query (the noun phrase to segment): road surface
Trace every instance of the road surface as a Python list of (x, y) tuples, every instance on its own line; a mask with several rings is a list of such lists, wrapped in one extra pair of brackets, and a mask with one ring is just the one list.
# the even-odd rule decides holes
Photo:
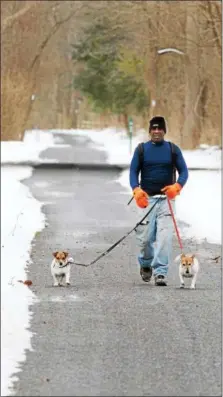
[[(32, 290), (36, 293), (36, 300), (30, 308), (33, 314), (30, 329), (33, 334), (31, 351), (26, 351), (26, 361), (20, 365), (21, 372), (17, 374), (18, 381), (14, 383), (13, 395), (21, 396), (222, 396), (221, 383), (221, 318), (221, 278), (220, 265), (209, 259), (220, 254), (220, 247), (212, 244), (199, 244), (195, 241), (183, 241), (184, 246), (190, 251), (197, 251), (202, 259), (200, 274), (195, 291), (179, 289), (178, 271), (175, 265), (171, 265), (168, 287), (156, 287), (152, 281), (149, 285), (141, 281), (136, 259), (137, 251), (134, 232), (110, 253), (91, 267), (87, 268), (73, 266), (71, 273), (71, 286), (66, 288), (53, 288), (50, 267), (53, 250), (67, 249), (76, 261), (88, 263), (130, 230), (139, 219), (134, 210), (134, 202), (128, 207), (129, 194), (117, 181), (119, 174), (116, 169), (99, 170), (49, 169), (35, 169), (31, 178), (23, 182), (30, 188), (35, 198), (44, 203), (43, 209), (48, 226), (33, 239), (30, 269), (28, 276), (33, 282)], [(60, 139), (73, 146), (63, 149), (51, 148), (42, 153), (42, 157), (64, 161), (81, 161), (84, 155), (91, 162), (105, 161), (105, 155), (83, 138), (74, 138), (60, 134)], [(174, 246), (174, 256), (180, 252), (176, 240)]]

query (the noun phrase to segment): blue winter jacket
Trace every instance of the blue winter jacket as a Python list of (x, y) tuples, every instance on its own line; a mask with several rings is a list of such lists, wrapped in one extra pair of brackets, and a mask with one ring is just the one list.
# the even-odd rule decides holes
[[(135, 149), (130, 166), (130, 173), (129, 177), (130, 181), (130, 185), (132, 189), (139, 186), (151, 196), (161, 193), (161, 189), (168, 185), (174, 184), (173, 177), (173, 170), (171, 148), (168, 141), (162, 140), (164, 141), (155, 143), (151, 141), (144, 143), (144, 159), (141, 171), (141, 180), (139, 181), (140, 166), (138, 148)], [(175, 166), (178, 173), (178, 177), (176, 181), (183, 187), (187, 181), (188, 177), (188, 169), (180, 149), (177, 145), (174, 145), (176, 154), (176, 162)]]

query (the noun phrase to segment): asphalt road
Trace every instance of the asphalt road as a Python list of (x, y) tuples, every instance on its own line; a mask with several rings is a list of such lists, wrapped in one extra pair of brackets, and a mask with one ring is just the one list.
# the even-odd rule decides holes
[[(129, 195), (116, 181), (119, 176), (117, 170), (80, 170), (36, 169), (31, 178), (24, 182), (39, 201), (44, 202), (43, 211), (46, 216), (47, 226), (33, 241), (29, 278), (33, 281), (32, 289), (36, 295), (36, 300), (30, 308), (33, 313), (31, 325), (33, 351), (26, 351), (26, 361), (20, 365), (21, 372), (17, 374), (18, 381), (14, 383), (13, 395), (20, 396), (221, 396), (222, 351), (221, 346), (221, 277), (220, 264), (209, 259), (220, 254), (220, 246), (208, 244), (199, 245), (196, 241), (184, 241), (184, 246), (199, 253), (201, 260), (201, 271), (195, 291), (180, 290), (176, 265), (171, 265), (168, 287), (156, 287), (153, 282), (149, 285), (141, 281), (136, 260), (137, 251), (134, 233), (110, 253), (90, 268), (73, 266), (71, 273), (71, 287), (53, 288), (50, 267), (53, 250), (67, 249), (76, 261), (88, 263), (130, 230), (139, 219), (133, 208), (126, 205)], [(72, 143), (72, 148), (52, 148), (45, 151), (42, 157), (66, 159), (84, 155), (90, 161), (105, 161), (104, 152), (97, 152), (88, 141), (64, 137), (67, 143)], [(180, 252), (175, 240), (174, 255)]]

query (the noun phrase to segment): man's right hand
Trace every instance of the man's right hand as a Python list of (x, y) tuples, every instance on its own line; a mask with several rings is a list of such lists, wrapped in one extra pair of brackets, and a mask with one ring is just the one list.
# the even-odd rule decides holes
[(137, 205), (141, 208), (146, 208), (148, 206), (149, 202), (148, 198), (149, 198), (147, 193), (140, 188), (138, 187), (136, 187), (133, 191), (133, 195), (135, 199)]

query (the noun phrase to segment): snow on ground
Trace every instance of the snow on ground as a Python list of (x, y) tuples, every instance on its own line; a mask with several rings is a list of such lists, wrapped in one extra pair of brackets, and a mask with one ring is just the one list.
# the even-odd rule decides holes
[[(127, 165), (131, 162), (131, 157), (135, 148), (139, 142), (145, 141), (145, 132), (141, 129), (137, 134), (137, 136), (133, 136), (131, 147), (130, 142), (124, 130), (117, 130), (113, 128), (108, 128), (106, 129), (97, 131), (95, 130), (48, 130), (54, 133), (66, 133), (81, 134), (81, 135), (92, 139), (95, 143), (96, 148), (106, 152), (108, 157), (108, 163), (113, 164), (123, 164)], [(188, 166), (207, 169), (207, 168), (219, 170), (221, 167), (221, 149), (217, 146), (210, 146), (203, 144), (196, 150), (184, 150), (183, 153)], [(130, 149), (132, 150), (130, 154)], [(168, 137), (166, 137), (167, 141)]]
[[(18, 372), (18, 362), (25, 360), (24, 349), (31, 349), (30, 342), (31, 335), (29, 330), (29, 326), (31, 315), (28, 309), (28, 305), (34, 297), (34, 293), (27, 287), (16, 280), (26, 280), (26, 270), (30, 257), (30, 252), (31, 242), (36, 232), (44, 228), (45, 220), (41, 210), (41, 203), (34, 199), (27, 187), (20, 182), (22, 180), (31, 176), (32, 172), (32, 167), (6, 167), (1, 170), (1, 321), (1, 396), (9, 395), (12, 382), (16, 378), (11, 376), (14, 372)], [(22, 159), (31, 157), (37, 159), (40, 152), (49, 146), (53, 145), (53, 135), (45, 133), (41, 142), (36, 141), (37, 135), (28, 136), (24, 142), (2, 142), (1, 149), (2, 159), (6, 160), (12, 159), (19, 162)]]
[[(26, 269), (30, 260), (31, 242), (37, 231), (44, 229), (45, 219), (41, 211), (41, 203), (34, 199), (29, 190), (21, 181), (31, 176), (32, 167), (8, 167), (1, 167), (2, 188), (1, 201), (1, 229), (2, 233), (1, 244), (1, 262), (2, 266), (1, 281), (1, 314), (2, 318), (1, 331), (2, 366), (1, 395), (9, 395), (13, 379), (11, 375), (20, 370), (17, 363), (25, 360), (25, 349), (31, 349), (30, 341), (31, 337), (29, 326), (31, 315), (28, 309), (29, 303), (33, 301), (34, 295), (30, 289), (16, 280), (26, 280)], [(183, 152), (185, 158), (189, 167), (212, 168), (212, 171), (191, 171), (189, 179), (181, 194), (176, 200), (177, 218), (187, 223), (189, 227), (181, 228), (181, 235), (198, 239), (206, 239), (211, 242), (221, 243), (221, 150), (216, 147), (203, 146), (197, 150)], [(56, 132), (78, 134), (89, 137), (94, 141), (95, 147), (106, 152), (108, 163), (129, 164), (132, 153), (138, 143), (144, 140), (143, 132), (133, 138), (131, 147), (124, 131), (119, 131), (109, 128), (101, 131), (79, 130), (53, 130), (43, 131), (39, 130), (27, 131), (23, 142), (1, 142), (1, 163), (27, 161), (40, 162), (39, 153), (54, 144), (62, 147), (60, 138), (55, 135)], [(131, 197), (131, 190), (129, 186), (129, 175), (128, 170), (123, 172), (118, 180), (128, 190)]]

